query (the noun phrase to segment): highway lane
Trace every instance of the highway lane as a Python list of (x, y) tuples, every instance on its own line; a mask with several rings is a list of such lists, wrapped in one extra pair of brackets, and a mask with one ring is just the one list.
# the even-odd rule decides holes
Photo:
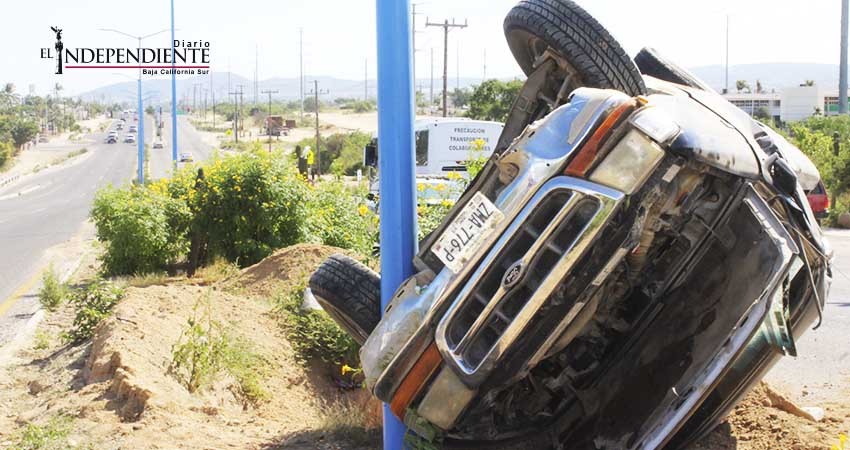
[[(206, 143), (198, 132), (185, 116), (179, 116), (177, 128), (178, 132), (178, 154), (190, 153), (196, 162), (202, 162), (208, 160), (214, 152), (214, 148)], [(166, 114), (162, 137), (164, 145), (163, 149), (150, 149), (149, 168), (151, 178), (156, 179), (170, 176), (172, 165), (172, 157), (171, 118)], [(154, 130), (152, 117), (148, 119), (145, 130), (147, 139), (151, 139), (148, 129)]]
[[(61, 165), (46, 169), (0, 189), (0, 305), (6, 304), (14, 291), (37, 276), (44, 268), (43, 254), (48, 248), (66, 241), (76, 234), (88, 217), (94, 195), (98, 188), (111, 184), (118, 185), (130, 181), (134, 173), (136, 161), (136, 145), (123, 143), (109, 144), (104, 143), (105, 133), (96, 133), (86, 136), (95, 142), (80, 144), (88, 149), (87, 153)], [(37, 308), (37, 300), (30, 296), (23, 296), (16, 305), (0, 318), (0, 345), (15, 332), (15, 325), (20, 317), (10, 317), (11, 312), (30, 311), (34, 312)]]

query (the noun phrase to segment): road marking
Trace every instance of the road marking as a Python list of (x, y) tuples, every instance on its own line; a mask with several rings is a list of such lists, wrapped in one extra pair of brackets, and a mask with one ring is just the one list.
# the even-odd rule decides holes
[(35, 274), (15, 291), (11, 295), (11, 296), (0, 305), (0, 317), (4, 315), (11, 308), (26, 294), (33, 288), (40, 278), (41, 271), (37, 270)]
[(26, 189), (24, 189), (18, 192), (13, 194), (9, 194), (0, 198), (0, 200), (5, 200), (19, 197), (39, 189), (43, 186), (39, 184), (39, 185), (32, 186)]

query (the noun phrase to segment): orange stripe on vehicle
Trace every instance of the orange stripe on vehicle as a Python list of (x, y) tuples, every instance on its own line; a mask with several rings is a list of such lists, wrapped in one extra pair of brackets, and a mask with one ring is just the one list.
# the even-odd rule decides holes
[(435, 344), (433, 342), (423, 353), (417, 362), (413, 366), (396, 392), (390, 404), (390, 408), (394, 415), (403, 420), (407, 408), (414, 399), (421, 391), (427, 382), (440, 366), (442, 362), (442, 358)]
[(588, 171), (596, 159), (602, 143), (610, 134), (614, 127), (620, 123), (621, 119), (628, 116), (635, 108), (636, 102), (632, 99), (616, 108), (605, 120), (569, 164), (565, 171), (565, 175), (577, 177), (585, 177)]

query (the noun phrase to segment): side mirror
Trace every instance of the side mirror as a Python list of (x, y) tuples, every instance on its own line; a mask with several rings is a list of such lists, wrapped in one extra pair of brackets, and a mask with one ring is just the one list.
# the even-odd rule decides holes
[(794, 197), (798, 184), (797, 175), (784, 159), (777, 159), (771, 167), (771, 173), (773, 180), (773, 184), (776, 189), (783, 194), (790, 197)]
[(378, 167), (378, 162), (377, 143), (374, 141), (364, 147), (364, 167)]

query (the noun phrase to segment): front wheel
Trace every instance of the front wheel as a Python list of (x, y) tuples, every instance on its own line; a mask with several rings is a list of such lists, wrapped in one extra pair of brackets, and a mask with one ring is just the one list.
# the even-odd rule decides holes
[(615, 89), (632, 96), (646, 94), (646, 88), (639, 70), (620, 45), (602, 25), (583, 9), (570, 0), (522, 0), (508, 14), (504, 22), (505, 35), (512, 53), (526, 75), (530, 75), (535, 69), (535, 64), (548, 49), (554, 51), (566, 65), (573, 85), (586, 87)]
[(322, 263), (310, 278), (309, 285), (312, 292), (323, 309), (357, 342), (362, 345), (377, 325), (381, 318), (380, 276), (366, 266), (353, 259), (336, 253)]

